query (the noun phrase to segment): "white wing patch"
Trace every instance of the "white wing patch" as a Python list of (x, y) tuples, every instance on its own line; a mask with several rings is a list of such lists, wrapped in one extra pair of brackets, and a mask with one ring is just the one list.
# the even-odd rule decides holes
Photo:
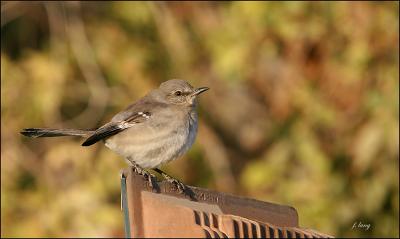
[(121, 129), (124, 129), (132, 127), (135, 123), (129, 123), (125, 121), (123, 121), (117, 126)]
[[(138, 123), (135, 122), (131, 122), (123, 121), (117, 126), (121, 129), (124, 129), (129, 128), (135, 125), (136, 124)], [(138, 112), (137, 115), (146, 119), (149, 119), (150, 117), (151, 116), (147, 113), (142, 112)]]
[(146, 118), (147, 119), (149, 119), (151, 117), (147, 114), (142, 112), (138, 112), (138, 114)]

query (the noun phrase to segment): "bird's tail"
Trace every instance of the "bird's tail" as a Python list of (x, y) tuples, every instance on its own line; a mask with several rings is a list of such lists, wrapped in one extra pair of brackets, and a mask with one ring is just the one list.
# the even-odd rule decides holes
[(94, 132), (94, 131), (87, 130), (67, 129), (59, 129), (39, 128), (25, 128), (27, 129), (23, 129), (20, 133), (26, 136), (34, 138), (41, 137), (49, 137), (70, 136), (79, 136), (83, 137), (88, 136)]

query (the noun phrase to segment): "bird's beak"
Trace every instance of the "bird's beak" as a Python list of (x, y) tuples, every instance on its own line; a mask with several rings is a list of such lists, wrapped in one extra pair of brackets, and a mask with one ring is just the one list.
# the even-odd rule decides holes
[(195, 89), (193, 93), (192, 92), (192, 96), (196, 96), (210, 89), (207, 87), (201, 87), (196, 89)]

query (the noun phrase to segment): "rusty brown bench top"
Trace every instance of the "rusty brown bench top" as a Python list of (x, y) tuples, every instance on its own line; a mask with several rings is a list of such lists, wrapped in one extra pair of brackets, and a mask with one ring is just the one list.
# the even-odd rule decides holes
[(299, 228), (297, 211), (293, 207), (246, 198), (206, 189), (189, 186), (186, 194), (179, 193), (175, 187), (166, 181), (158, 182), (151, 188), (149, 182), (129, 169), (125, 169), (121, 180), (122, 194), (122, 204), (125, 221), (125, 231), (127, 237), (139, 238), (148, 237), (152, 238), (157, 237), (170, 238), (168, 237), (224, 238), (330, 238), (331, 236), (309, 229)]

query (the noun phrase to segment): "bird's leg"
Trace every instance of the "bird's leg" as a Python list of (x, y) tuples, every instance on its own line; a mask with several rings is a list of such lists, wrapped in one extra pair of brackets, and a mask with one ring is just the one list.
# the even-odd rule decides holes
[(153, 187), (153, 178), (156, 179), (156, 176), (153, 174), (147, 171), (141, 167), (132, 160), (129, 160), (132, 166), (134, 171), (138, 174), (144, 176), (149, 182), (151, 187)]
[(184, 192), (186, 187), (183, 183), (178, 180), (167, 174), (161, 170), (157, 168), (152, 169), (157, 172), (163, 176), (167, 181), (175, 185), (178, 189), (180, 193), (182, 193)]

